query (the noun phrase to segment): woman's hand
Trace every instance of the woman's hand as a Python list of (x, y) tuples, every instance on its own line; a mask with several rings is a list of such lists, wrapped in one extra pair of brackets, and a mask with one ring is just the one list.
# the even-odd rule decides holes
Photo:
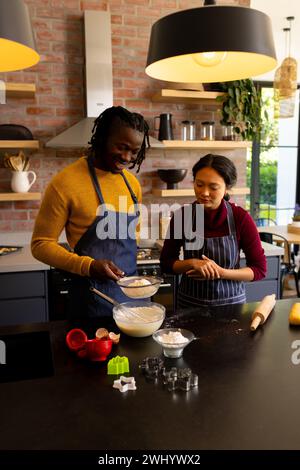
[(202, 259), (192, 259), (192, 269), (186, 270), (186, 275), (195, 279), (218, 279), (222, 277), (222, 273), (223, 269), (216, 263), (212, 260), (208, 258), (204, 255), (202, 255)]
[(104, 259), (99, 259), (101, 260), (93, 260), (90, 266), (90, 277), (101, 280), (110, 279), (117, 281), (118, 280), (124, 275), (124, 272), (119, 269), (112, 261)]

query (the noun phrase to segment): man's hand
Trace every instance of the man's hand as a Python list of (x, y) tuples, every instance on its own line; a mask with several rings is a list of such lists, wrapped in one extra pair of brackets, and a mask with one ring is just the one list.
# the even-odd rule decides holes
[(208, 258), (204, 255), (202, 255), (203, 260), (197, 259), (192, 259), (192, 269), (189, 269), (186, 273), (187, 276), (197, 279), (217, 279), (222, 277), (222, 273), (223, 269), (216, 263)]
[(90, 266), (90, 277), (101, 280), (109, 279), (117, 281), (118, 280), (124, 275), (124, 272), (119, 269), (112, 261), (104, 259), (100, 259), (102, 260), (93, 260)]

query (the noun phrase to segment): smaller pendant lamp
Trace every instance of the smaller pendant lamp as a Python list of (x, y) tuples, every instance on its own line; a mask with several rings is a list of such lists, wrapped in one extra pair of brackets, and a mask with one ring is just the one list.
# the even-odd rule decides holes
[(288, 50), (288, 56), (283, 61), (276, 71), (274, 81), (274, 93), (275, 111), (274, 116), (277, 118), (286, 118), (294, 116), (294, 112), (297, 86), (297, 61), (291, 57), (291, 21), (293, 21), (295, 17), (289, 17), (285, 18), (290, 22), (290, 27), (282, 29), (286, 35), (286, 55)]
[(24, 69), (33, 66), (40, 60), (40, 56), (36, 51), (35, 43), (29, 15), (28, 9), (23, 0), (0, 0), (0, 72), (13, 71)]
[(247, 78), (262, 74), (275, 68), (277, 64), (270, 18), (265, 14), (257, 10), (240, 6), (217, 6), (214, 1), (205, 0), (204, 6), (174, 13), (160, 19), (152, 25), (146, 68), (146, 74), (153, 78), (171, 82), (198, 83), (205, 83), (229, 81)]

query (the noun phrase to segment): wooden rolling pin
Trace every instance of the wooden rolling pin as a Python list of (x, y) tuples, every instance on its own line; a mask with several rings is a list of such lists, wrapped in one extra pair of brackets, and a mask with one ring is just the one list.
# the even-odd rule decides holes
[(251, 331), (255, 331), (259, 325), (265, 323), (269, 315), (275, 306), (276, 300), (275, 294), (271, 294), (264, 297), (258, 306), (255, 310), (252, 316), (252, 322), (250, 326)]

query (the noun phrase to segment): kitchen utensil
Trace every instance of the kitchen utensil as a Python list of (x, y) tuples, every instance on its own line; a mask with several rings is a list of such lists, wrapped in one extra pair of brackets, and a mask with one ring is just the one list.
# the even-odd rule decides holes
[(28, 171), (29, 169), (29, 157), (26, 157), (25, 160), (23, 169), (24, 171)]
[(77, 328), (69, 331), (66, 337), (66, 342), (69, 349), (73, 351), (77, 351), (83, 348), (85, 344), (85, 343), (88, 339), (86, 333), (82, 330)]
[[(91, 360), (92, 361), (104, 361), (110, 353), (112, 348), (112, 344), (113, 344), (111, 339), (98, 339), (96, 338), (92, 339), (86, 340), (84, 352), (86, 353), (86, 357)], [(80, 355), (81, 357), (85, 357), (82, 353)]]
[(7, 153), (5, 153), (4, 160), (4, 165), (8, 168), (12, 169), (14, 171), (27, 171), (29, 168), (29, 157), (25, 156), (25, 155), (21, 150), (18, 155), (10, 155)]
[(87, 358), (93, 361), (102, 361), (106, 360), (107, 356), (111, 351), (113, 342), (110, 338), (104, 338), (100, 339), (96, 338), (89, 340), (85, 332), (80, 329), (76, 328), (69, 331), (66, 337), (66, 343), (70, 350), (77, 353), (78, 357), (83, 358)]
[(117, 283), (121, 289), (124, 294), (129, 297), (135, 299), (147, 298), (151, 297), (156, 294), (159, 287), (163, 280), (163, 279), (158, 277), (152, 276), (132, 276), (128, 277), (124, 277), (118, 280)]
[[(163, 113), (165, 114), (160, 114), (160, 116), (156, 116), (154, 119), (154, 124), (155, 130), (159, 131), (158, 139), (161, 140), (172, 140), (174, 139), (172, 126), (172, 114), (168, 113)], [(158, 118), (160, 120), (159, 127), (159, 128), (156, 127), (156, 123)]]
[[(184, 348), (194, 340), (196, 339), (195, 335), (190, 331), (185, 329), (177, 328), (167, 328), (156, 331), (152, 336), (155, 341), (162, 346), (163, 350), (164, 356), (171, 358), (178, 358), (182, 356)], [(177, 342), (172, 342), (170, 338), (176, 334), (180, 333), (185, 339), (185, 341)]]
[[(12, 172), (12, 176), (11, 185), (12, 191), (15, 192), (23, 193), (28, 192), (31, 187), (34, 183), (36, 179), (36, 173), (33, 171), (21, 171), (17, 170)], [(31, 182), (29, 180), (29, 175), (30, 175), (34, 176)]]
[(13, 124), (1, 124), (0, 127), (0, 140), (33, 140), (33, 136), (30, 130), (24, 126), (23, 125)]
[(119, 303), (110, 297), (93, 287), (90, 287), (90, 291), (103, 298), (107, 301), (113, 305), (118, 307), (122, 312), (126, 319), (131, 319), (133, 316), (140, 320), (144, 320), (139, 314), (131, 310), (122, 304)]
[[(166, 308), (162, 305), (154, 302), (138, 301), (133, 302), (128, 302), (113, 307), (113, 317), (119, 329), (127, 335), (135, 337), (144, 337), (149, 336), (159, 329), (164, 321)], [(139, 309), (139, 317), (132, 315), (129, 317), (125, 315), (122, 306), (126, 306), (126, 309), (133, 313), (137, 313), (132, 309)]]
[(185, 177), (187, 173), (187, 169), (158, 169), (157, 171), (159, 176), (161, 180), (167, 183), (167, 189), (177, 189), (178, 185), (178, 182), (181, 182)]
[(255, 331), (259, 325), (265, 323), (265, 322), (273, 309), (276, 303), (276, 299), (275, 294), (271, 294), (264, 297), (258, 306), (255, 310), (252, 316), (252, 322), (250, 327), (251, 331)]
[(19, 156), (12, 156), (10, 157), (12, 162), (13, 162), (14, 166), (18, 172), (23, 170), (23, 161), (22, 156), (18, 155)]

